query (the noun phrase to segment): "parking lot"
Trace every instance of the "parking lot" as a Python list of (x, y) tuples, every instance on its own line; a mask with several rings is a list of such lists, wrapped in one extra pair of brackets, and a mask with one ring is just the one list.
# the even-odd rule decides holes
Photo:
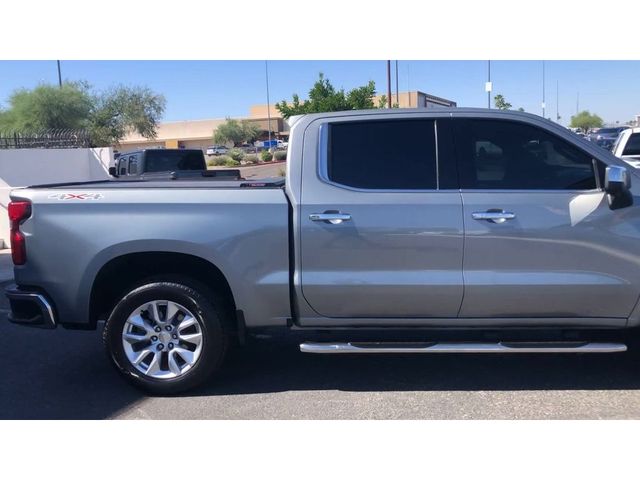
[(110, 365), (102, 349), (99, 333), (63, 330), (45, 331), (16, 326), (7, 322), (8, 304), (3, 295), (1, 303), (0, 336), (0, 385), (4, 386), (0, 400), (0, 419), (91, 419), (114, 418), (137, 419), (601, 419), (640, 419), (640, 355), (636, 352), (607, 355), (527, 355), (317, 356), (299, 353), (295, 341), (259, 341), (230, 355), (222, 374), (203, 387), (178, 397), (166, 398), (148, 398), (124, 382)]

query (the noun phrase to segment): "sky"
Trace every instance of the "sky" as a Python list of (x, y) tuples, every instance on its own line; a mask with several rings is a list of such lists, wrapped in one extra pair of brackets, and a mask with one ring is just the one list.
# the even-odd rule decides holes
[[(144, 85), (165, 96), (168, 104), (162, 121), (190, 120), (248, 116), (250, 105), (267, 103), (264, 60), (250, 61), (61, 61), (63, 80), (85, 80), (98, 90), (117, 84)], [(556, 102), (562, 125), (567, 123), (576, 112), (578, 97), (580, 110), (589, 110), (601, 116), (608, 123), (629, 121), (640, 112), (640, 61), (545, 61), (546, 117), (556, 118)], [(487, 61), (418, 61), (399, 60), (399, 91), (418, 90), (455, 101), (462, 107), (486, 107)], [(321, 71), (338, 88), (352, 89), (374, 79), (378, 93), (386, 93), (386, 61), (292, 61), (268, 61), (270, 103), (285, 99), (289, 100), (294, 92), (304, 98)], [(514, 109), (522, 107), (529, 112), (542, 115), (543, 61), (491, 61), (492, 94), (502, 94)], [(41, 83), (58, 83), (56, 61), (42, 61), (0, 61), (0, 108), (7, 108), (10, 93), (19, 88), (31, 88)], [(392, 62), (392, 89), (395, 93), (395, 63)]]

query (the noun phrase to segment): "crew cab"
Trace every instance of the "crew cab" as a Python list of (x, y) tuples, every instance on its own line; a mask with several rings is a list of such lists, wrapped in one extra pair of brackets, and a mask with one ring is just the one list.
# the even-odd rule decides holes
[(102, 329), (106, 351), (121, 373), (139, 387), (160, 395), (185, 390), (205, 381), (220, 368), (229, 346), (242, 344), (251, 335), (287, 334), (300, 341), (300, 351), (316, 354), (459, 353), (612, 353), (625, 351), (640, 322), (640, 213), (636, 173), (621, 159), (548, 120), (530, 114), (508, 111), (456, 108), (373, 110), (310, 114), (292, 118), (284, 187), (281, 182), (208, 182), (189, 179), (94, 182), (30, 187), (12, 191), (9, 209), (16, 286), (8, 287), (12, 322), (46, 328)]

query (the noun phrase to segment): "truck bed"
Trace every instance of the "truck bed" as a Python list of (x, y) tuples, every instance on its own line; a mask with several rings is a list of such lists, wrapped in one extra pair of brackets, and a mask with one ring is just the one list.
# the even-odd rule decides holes
[(193, 257), (207, 261), (221, 271), (233, 292), (236, 305), (259, 324), (284, 324), (290, 315), (289, 288), (289, 205), (280, 179), (268, 181), (160, 180), (138, 180), (132, 181), (120, 180), (44, 185), (12, 190), (12, 201), (31, 201), (32, 215), (20, 225), (25, 236), (29, 261), (15, 269), (16, 284), (35, 285), (52, 296), (62, 324), (66, 326), (86, 324), (91, 317), (90, 305), (92, 282), (109, 263), (141, 253)]

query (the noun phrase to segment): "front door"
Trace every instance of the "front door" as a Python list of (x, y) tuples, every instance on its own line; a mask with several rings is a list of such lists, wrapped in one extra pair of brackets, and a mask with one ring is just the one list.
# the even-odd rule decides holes
[(541, 128), (523, 123), (501, 120), (455, 119), (455, 136), (464, 209), (465, 237), (464, 273), (465, 291), (459, 317), (478, 318), (550, 318), (567, 320), (608, 318), (611, 324), (623, 324), (637, 301), (640, 263), (636, 254), (637, 234), (627, 235), (629, 209), (611, 210), (601, 187), (605, 166), (573, 144)]
[(308, 304), (319, 316), (347, 318), (389, 318), (400, 324), (406, 318), (434, 317), (456, 317), (462, 300), (462, 264), (463, 234), (461, 197), (457, 189), (445, 190), (445, 173), (456, 166), (438, 164), (436, 149), (436, 125), (433, 119), (395, 119), (391, 120), (343, 121), (321, 126), (319, 167), (305, 163), (300, 212), (301, 264), (302, 293)]

